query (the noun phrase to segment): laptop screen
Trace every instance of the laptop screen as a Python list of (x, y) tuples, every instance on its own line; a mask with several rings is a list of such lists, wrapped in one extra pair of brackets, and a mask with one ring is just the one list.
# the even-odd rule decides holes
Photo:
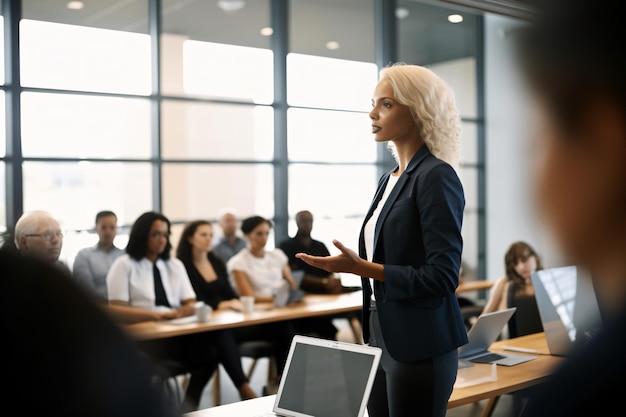
[(560, 355), (567, 355), (574, 344), (583, 343), (594, 335), (601, 324), (601, 318), (596, 296), (590, 277), (585, 275), (585, 271), (575, 266), (564, 266), (534, 272), (531, 277), (544, 330), (551, 354)]
[(294, 338), (274, 407), (274, 411), (280, 415), (293, 416), (336, 417), (361, 417), (364, 413), (380, 358), (380, 349), (368, 346), (320, 339), (297, 335)]

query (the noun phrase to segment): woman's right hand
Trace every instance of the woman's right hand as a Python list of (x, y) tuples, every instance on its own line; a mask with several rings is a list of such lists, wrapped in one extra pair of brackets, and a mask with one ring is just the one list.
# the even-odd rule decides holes
[(346, 247), (340, 242), (337, 240), (333, 240), (333, 244), (342, 252), (338, 255), (330, 256), (314, 256), (303, 253), (297, 253), (295, 256), (310, 265), (331, 272), (344, 272), (358, 274), (358, 270), (362, 260), (356, 252)]

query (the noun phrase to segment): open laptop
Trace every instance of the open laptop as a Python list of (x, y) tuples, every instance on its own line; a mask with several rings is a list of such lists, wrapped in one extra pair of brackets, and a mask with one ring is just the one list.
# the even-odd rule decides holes
[(596, 296), (589, 273), (576, 266), (564, 266), (532, 272), (531, 276), (540, 315), (550, 354), (566, 357), (576, 344), (585, 343), (597, 333), (602, 321)]
[(294, 417), (363, 417), (364, 415), (382, 352), (380, 348), (357, 344), (297, 335), (292, 340), (286, 364), (272, 410), (262, 410), (254, 417), (269, 416)]
[(305, 275), (304, 271), (298, 270), (292, 272), (292, 276), (297, 286), (297, 289), (292, 289), (286, 280), (282, 280), (279, 286), (274, 289), (274, 307), (283, 307), (293, 302), (300, 301), (306, 293), (300, 288), (300, 286)]
[(488, 350), (492, 343), (495, 342), (516, 310), (517, 309), (513, 307), (489, 313), (481, 314), (468, 332), (468, 343), (459, 348), (459, 368), (468, 367), (467, 362), (484, 363), (494, 363), (498, 365), (511, 366), (535, 359), (535, 356), (530, 356), (513, 354), (495, 353)]

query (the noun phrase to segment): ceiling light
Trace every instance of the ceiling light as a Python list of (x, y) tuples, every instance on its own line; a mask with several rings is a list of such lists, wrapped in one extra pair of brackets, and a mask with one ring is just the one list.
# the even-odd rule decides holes
[(463, 22), (463, 16), (462, 16), (458, 14), (453, 14), (448, 16), (448, 21), (452, 23), (459, 23)]
[(326, 48), (330, 50), (336, 50), (340, 48), (340, 46), (339, 42), (335, 41), (330, 41), (326, 43)]
[(396, 18), (400, 19), (404, 19), (410, 15), (410, 11), (407, 8), (403, 7), (398, 7), (395, 12), (396, 16)]
[(84, 5), (85, 4), (81, 1), (69, 1), (66, 6), (69, 9), (75, 10), (79, 10), (83, 9)]
[(273, 28), (269, 27), (265, 27), (260, 30), (260, 34), (263, 36), (271, 36), (273, 33)]
[(241, 0), (219, 0), (217, 3), (218, 7), (224, 11), (225, 12), (230, 13), (238, 11), (242, 9), (245, 5), (245, 1)]

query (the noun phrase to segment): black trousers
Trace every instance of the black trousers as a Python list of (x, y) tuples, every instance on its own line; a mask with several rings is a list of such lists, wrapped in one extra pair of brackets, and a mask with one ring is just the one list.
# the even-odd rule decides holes
[(452, 392), (457, 373), (458, 363), (458, 353), (456, 349), (435, 357), (409, 363), (397, 361), (391, 357), (386, 347), (381, 331), (377, 313), (374, 305), (370, 310), (370, 336), (369, 345), (380, 347), (383, 351), (368, 404), (368, 413), (370, 417), (411, 417), (420, 416), (445, 417), (449, 398)]

